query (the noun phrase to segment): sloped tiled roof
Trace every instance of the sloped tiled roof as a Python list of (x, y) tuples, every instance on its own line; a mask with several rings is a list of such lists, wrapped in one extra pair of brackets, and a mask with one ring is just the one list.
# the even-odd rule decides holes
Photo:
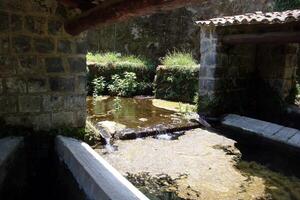
[(280, 24), (300, 21), (300, 9), (296, 10), (290, 10), (282, 12), (271, 12), (267, 13), (259, 12), (251, 13), (247, 13), (243, 15), (230, 16), (226, 16), (218, 18), (215, 18), (207, 20), (198, 21), (196, 22), (198, 25), (215, 26), (222, 26), (239, 25), (260, 24)]

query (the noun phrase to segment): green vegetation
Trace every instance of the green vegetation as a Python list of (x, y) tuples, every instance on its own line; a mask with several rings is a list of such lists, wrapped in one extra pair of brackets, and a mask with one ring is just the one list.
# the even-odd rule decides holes
[[(89, 84), (88, 82), (90, 96), (94, 90), (94, 85), (90, 83), (96, 78), (102, 76), (104, 81), (108, 84), (112, 84), (113, 81), (112, 78), (115, 74), (120, 76), (127, 72), (131, 72), (136, 74), (136, 80), (140, 83), (137, 89), (136, 94), (141, 95), (151, 95), (153, 90), (152, 85), (153, 80), (155, 75), (155, 68), (153, 64), (145, 59), (140, 58), (135, 56), (123, 56), (117, 53), (102, 53), (96, 54), (88, 53), (87, 57), (89, 72)], [(109, 94), (108, 87), (101, 93), (105, 94)]]
[(104, 91), (106, 86), (106, 81), (105, 83), (104, 77), (100, 76), (101, 77), (96, 78), (92, 81), (93, 87), (94, 85), (93, 96), (101, 96), (99, 95), (103, 94)]
[(192, 57), (192, 55), (187, 53), (174, 52), (167, 55), (162, 61), (163, 67), (158, 68), (156, 74), (156, 79), (154, 84), (155, 90), (154, 89), (155, 97), (158, 98), (165, 99), (169, 100), (187, 102), (193, 103), (195, 93), (198, 91), (198, 84), (199, 68), (195, 61)]
[(108, 90), (112, 93), (111, 94), (119, 96), (128, 97), (132, 96), (135, 94), (138, 87), (138, 84), (136, 74), (131, 72), (125, 72), (122, 77), (116, 74), (112, 76), (112, 83), (108, 86)]
[(113, 101), (113, 107), (115, 112), (116, 112), (120, 111), (122, 107), (121, 103), (121, 99), (118, 97), (116, 97)]
[(197, 63), (196, 62), (193, 58), (192, 54), (188, 53), (180, 52), (174, 52), (172, 53), (168, 53), (161, 61), (164, 66), (169, 67), (189, 68), (193, 68), (197, 67)]
[(88, 53), (86, 57), (88, 62), (93, 62), (102, 65), (106, 66), (111, 65), (126, 66), (130, 65), (132, 67), (147, 67), (147, 62), (144, 60), (138, 57), (130, 55), (131, 56), (122, 56), (121, 54), (112, 52), (107, 52), (109, 53), (97, 53), (99, 54)]
[(291, 9), (295, 9), (300, 8), (300, 0), (275, 0), (275, 3), (274, 10), (278, 11), (282, 11)]

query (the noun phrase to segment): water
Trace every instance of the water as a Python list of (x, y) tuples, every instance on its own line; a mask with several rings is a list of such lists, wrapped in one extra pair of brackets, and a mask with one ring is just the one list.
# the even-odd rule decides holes
[(88, 97), (87, 100), (88, 115), (88, 119), (94, 124), (100, 121), (113, 121), (124, 125), (128, 128), (137, 130), (144, 129), (152, 129), (159, 130), (174, 127), (182, 127), (196, 124), (189, 121), (189, 120), (178, 114), (174, 111), (168, 110), (154, 106), (151, 99), (147, 98), (146, 99), (138, 98), (119, 98), (118, 105), (118, 110), (114, 109), (116, 108), (115, 102), (116, 102), (115, 97), (108, 97), (101, 99), (95, 101), (92, 97)]

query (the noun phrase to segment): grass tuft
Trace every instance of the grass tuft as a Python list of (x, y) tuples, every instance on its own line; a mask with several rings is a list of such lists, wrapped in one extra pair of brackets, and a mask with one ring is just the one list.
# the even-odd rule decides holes
[(191, 53), (179, 52), (171, 52), (173, 53), (168, 53), (161, 61), (164, 66), (169, 67), (189, 68), (193, 68), (197, 67), (197, 63), (196, 62), (193, 58), (192, 54)]

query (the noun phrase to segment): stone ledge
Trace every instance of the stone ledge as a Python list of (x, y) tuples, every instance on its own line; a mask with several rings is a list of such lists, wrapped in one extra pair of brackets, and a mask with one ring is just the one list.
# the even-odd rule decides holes
[(1, 185), (4, 180), (6, 176), (6, 168), (8, 167), (8, 163), (9, 161), (13, 156), (17, 149), (21, 146), (23, 142), (23, 138), (21, 137), (10, 137), (6, 138), (0, 139), (0, 187), (1, 189)]
[(300, 130), (282, 126), (272, 123), (246, 117), (233, 114), (230, 114), (225, 116), (222, 122), (222, 125), (224, 125), (228, 127), (236, 129), (241, 130), (246, 133), (255, 135), (272, 140), (278, 142), (286, 144), (286, 145), (295, 147), (300, 149)]
[(127, 200), (142, 199), (146, 200), (149, 199), (145, 196), (127, 180), (115, 169), (108, 163), (88, 145), (85, 143), (74, 139), (61, 136), (57, 136), (55, 147), (59, 157), (66, 165), (69, 169), (73, 175), (79, 185), (90, 199), (95, 200), (101, 199), (122, 200)]

